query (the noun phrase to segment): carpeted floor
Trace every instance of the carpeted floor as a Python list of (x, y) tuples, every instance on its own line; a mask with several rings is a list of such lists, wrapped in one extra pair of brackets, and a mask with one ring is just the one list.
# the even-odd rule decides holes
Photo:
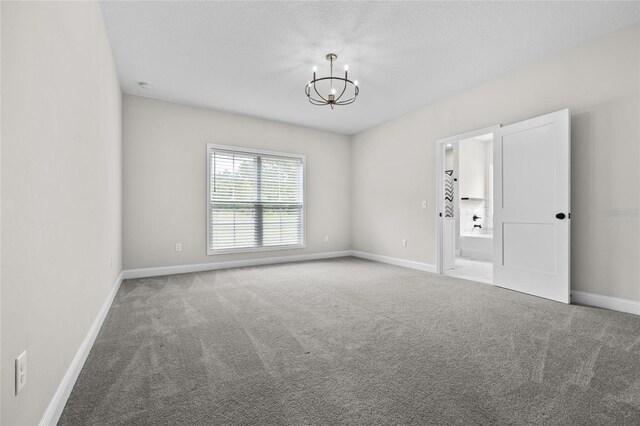
[(353, 258), (340, 259), (246, 268), (133, 280), (123, 283), (63, 413), (59, 424), (296, 424), (582, 424), (640, 425), (640, 317), (610, 311), (562, 304), (486, 285)]

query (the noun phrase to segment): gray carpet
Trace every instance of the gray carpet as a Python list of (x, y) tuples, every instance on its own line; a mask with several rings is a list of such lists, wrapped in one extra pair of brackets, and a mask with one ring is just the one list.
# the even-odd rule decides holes
[(60, 424), (296, 424), (616, 424), (640, 425), (640, 317), (611, 311), (562, 304), (486, 285), (353, 258), (246, 268), (133, 280), (123, 283), (61, 417)]

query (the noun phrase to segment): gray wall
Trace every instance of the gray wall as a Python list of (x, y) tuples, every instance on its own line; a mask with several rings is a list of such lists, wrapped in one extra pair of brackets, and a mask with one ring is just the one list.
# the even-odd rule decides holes
[[(350, 148), (347, 136), (233, 114), (191, 107), (134, 96), (125, 95), (123, 104), (124, 188), (124, 269), (204, 263), (240, 259), (284, 256), (349, 249), (350, 233), (350, 196), (349, 192)], [(301, 154), (306, 154), (306, 249), (301, 249), (206, 256), (206, 149), (207, 143), (213, 143)], [(175, 252), (175, 245), (182, 242), (183, 252)], [(323, 241), (326, 234), (330, 237), (328, 242)]]
[[(508, 124), (568, 107), (572, 113), (572, 287), (577, 290), (640, 301), (640, 220), (638, 216), (640, 171), (640, 25), (636, 24), (551, 58), (544, 60), (385, 123), (354, 136), (352, 140), (352, 247), (357, 250), (431, 264), (435, 264), (435, 140), (496, 124)], [(420, 203), (426, 198), (430, 208), (422, 209)], [(408, 239), (408, 247), (401, 247), (401, 239)]]
[[(99, 6), (95, 3), (57, 3), (3, 2), (1, 18), (2, 66), (2, 111), (1, 216), (2, 220), (1, 317), (1, 424), (38, 424), (121, 270), (121, 94)], [(28, 353), (28, 385), (20, 395), (14, 396), (14, 358), (26, 349)]]

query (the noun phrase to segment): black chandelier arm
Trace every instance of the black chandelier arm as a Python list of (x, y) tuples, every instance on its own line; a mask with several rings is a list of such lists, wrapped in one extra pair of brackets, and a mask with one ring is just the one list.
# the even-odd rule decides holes
[(354, 84), (354, 96), (344, 101), (339, 102), (340, 98), (342, 95), (334, 102), (336, 105), (347, 105), (353, 103), (356, 99), (359, 93), (359, 87)]
[[(311, 96), (310, 85), (313, 85), (313, 88), (318, 97), (327, 104), (329, 104), (329, 101), (321, 95), (317, 89), (316, 84), (317, 82), (327, 80), (335, 80), (339, 81), (344, 82), (344, 86), (342, 91), (334, 103), (340, 105), (346, 105), (343, 103), (339, 103), (338, 101), (344, 94), (346, 90), (348, 84), (352, 84), (354, 87), (355, 96), (349, 100), (354, 99), (359, 93), (359, 87), (352, 81), (347, 78), (337, 77), (323, 77), (312, 80), (305, 88), (305, 92), (310, 99), (314, 99)], [(348, 103), (352, 103), (352, 101)]]
[(328, 101), (324, 100), (320, 100), (312, 97), (311, 94), (310, 89), (305, 89), (309, 102), (314, 105), (319, 106), (325, 106), (329, 104)]
[(335, 102), (336, 105), (347, 105), (352, 103), (355, 102), (356, 99), (359, 93), (359, 89), (358, 86), (355, 86), (354, 96), (344, 101), (339, 102)]
[(324, 100), (320, 100), (312, 97), (311, 94), (310, 87), (306, 87), (308, 88), (305, 88), (305, 93), (309, 100), (309, 102), (315, 105), (327, 105), (328, 103), (328, 101), (323, 98), (322, 99)]
[(347, 75), (345, 71), (345, 77), (344, 86), (342, 91), (339, 96), (335, 99), (335, 103), (337, 103), (341, 98), (344, 94), (346, 90), (347, 86)]
[(319, 80), (314, 80), (312, 81), (314, 90), (319, 97), (326, 103), (328, 103), (328, 100), (323, 97), (319, 92), (316, 87), (316, 82)]
[(305, 88), (305, 93), (310, 103), (314, 105), (326, 105), (326, 102), (321, 101), (313, 98), (312, 96), (311, 98), (310, 87), (306, 87), (308, 88)]
[(325, 80), (335, 80), (344, 81), (348, 83), (352, 84), (357, 87), (354, 82), (349, 79), (341, 77), (322, 77), (313, 80), (309, 83), (314, 83), (319, 82)]
[(347, 100), (340, 102), (335, 102), (335, 105), (343, 106), (344, 105), (348, 105), (354, 102), (355, 102), (356, 98), (355, 96), (351, 98), (350, 98)]
[(308, 95), (307, 94), (309, 102), (314, 105), (321, 106), (331, 105), (331, 104), (343, 106), (344, 105), (348, 105), (356, 101), (357, 96), (354, 96), (350, 98), (343, 101), (335, 101), (332, 103), (318, 100)]
[(308, 99), (311, 104), (316, 105), (322, 106), (328, 104), (327, 102), (321, 101), (310, 96), (308, 96)]
[[(359, 87), (354, 85), (354, 94), (351, 98), (346, 101), (342, 101), (345, 102), (352, 103), (356, 99), (359, 94)], [(335, 102), (338, 104), (343, 105), (343, 103), (341, 103)]]
[(308, 97), (309, 102), (313, 105), (318, 106), (326, 106), (327, 104), (326, 102), (322, 102), (310, 97)]

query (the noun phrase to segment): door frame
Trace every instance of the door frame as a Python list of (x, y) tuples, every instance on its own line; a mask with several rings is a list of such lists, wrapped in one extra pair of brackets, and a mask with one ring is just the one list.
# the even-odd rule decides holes
[(445, 169), (445, 150), (447, 144), (457, 144), (459, 141), (495, 132), (502, 126), (498, 124), (491, 126), (447, 137), (436, 141), (436, 180), (436, 216), (435, 214), (437, 236), (436, 234), (436, 266), (438, 274), (444, 274), (443, 259), (443, 226), (441, 214), (443, 214), (444, 208), (444, 181), (443, 176)]

